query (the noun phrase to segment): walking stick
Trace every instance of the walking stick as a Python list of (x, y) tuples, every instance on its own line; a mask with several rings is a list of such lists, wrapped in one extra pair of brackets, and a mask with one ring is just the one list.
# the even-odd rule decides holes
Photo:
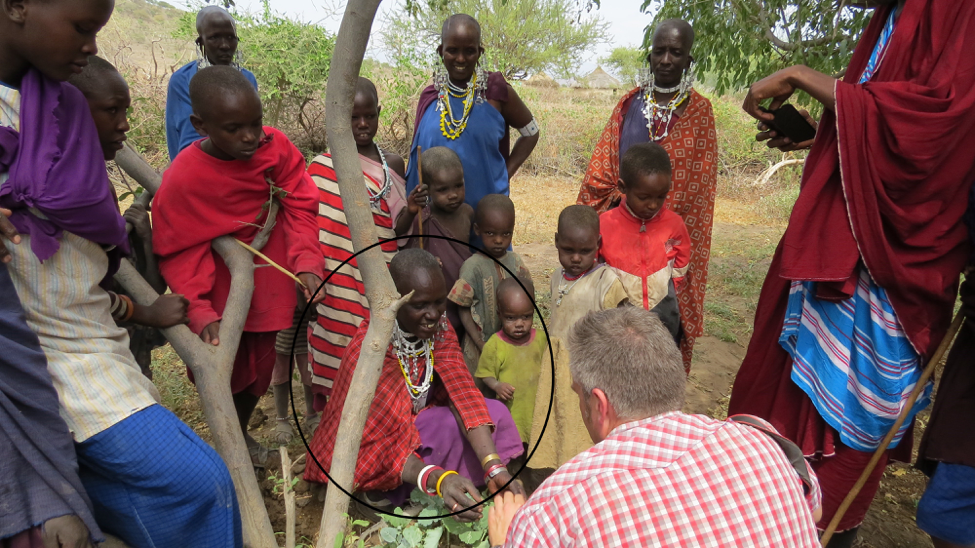
[(964, 320), (963, 312), (959, 311), (953, 320), (946, 334), (922, 374), (911, 393), (903, 409), (855, 484), (842, 502), (821, 538), (821, 545), (826, 546), (838, 527), (839, 523), (863, 487), (897, 432), (903, 424), (907, 416), (927, 382), (932, 376), (937, 365), (950, 347)]
[[(417, 164), (418, 184), (418, 188), (423, 185), (422, 158), (422, 146), (417, 146)], [(423, 218), (422, 218), (424, 206), (419, 213), (418, 231), (420, 249), (424, 250), (423, 225)]]

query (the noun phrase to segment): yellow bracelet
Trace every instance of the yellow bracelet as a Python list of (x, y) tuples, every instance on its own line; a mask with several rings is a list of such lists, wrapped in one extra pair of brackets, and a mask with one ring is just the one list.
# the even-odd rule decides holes
[(438, 479), (435, 489), (438, 496), (442, 498), (441, 489), (441, 485), (445, 477), (452, 475), (456, 475), (459, 473), (453, 470), (449, 470), (442, 473)]
[(495, 453), (493, 453), (488, 455), (482, 459), (481, 464), (482, 469), (492, 460), (501, 460), (500, 456)]

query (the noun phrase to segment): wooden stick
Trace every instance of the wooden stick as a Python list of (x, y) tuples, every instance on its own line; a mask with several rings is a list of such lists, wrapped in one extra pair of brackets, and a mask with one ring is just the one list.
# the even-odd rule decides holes
[(964, 320), (964, 316), (960, 310), (953, 320), (946, 334), (922, 374), (911, 393), (903, 409), (855, 484), (842, 502), (821, 538), (822, 545), (826, 546), (836, 530), (841, 520), (863, 487), (896, 434), (905, 421), (908, 414), (913, 407), (922, 390), (935, 371), (937, 365), (950, 347)]
[(283, 495), (286, 515), (286, 548), (295, 548), (296, 542), (295, 538), (296, 520), (296, 507), (295, 494), (291, 487), (291, 463), (286, 446), (281, 445), (279, 449), (281, 460), (282, 472), (284, 483)]
[(279, 265), (258, 250), (243, 242), (235, 238), (234, 241), (252, 253), (264, 260), (270, 265), (288, 276), (297, 282), (302, 287), (307, 288), (303, 282), (295, 275), (283, 267)]
[[(418, 145), (417, 148), (417, 164), (418, 184), (418, 188), (423, 185), (422, 158), (422, 147)], [(424, 250), (423, 225), (423, 220), (422, 216), (424, 207), (420, 209), (418, 227), (419, 231), (419, 241), (420, 249)]]

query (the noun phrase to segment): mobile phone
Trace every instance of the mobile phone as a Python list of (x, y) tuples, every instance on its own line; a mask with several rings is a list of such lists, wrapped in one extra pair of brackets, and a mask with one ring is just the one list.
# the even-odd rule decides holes
[(773, 114), (775, 120), (764, 122), (769, 128), (781, 136), (787, 137), (794, 143), (800, 143), (814, 138), (816, 134), (816, 130), (799, 112), (795, 107), (790, 104), (784, 104), (779, 109), (772, 111), (762, 108), (763, 111)]

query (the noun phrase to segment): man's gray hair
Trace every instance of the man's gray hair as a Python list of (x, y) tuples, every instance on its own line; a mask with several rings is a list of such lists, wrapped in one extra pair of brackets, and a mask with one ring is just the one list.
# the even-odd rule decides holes
[(681, 355), (672, 336), (655, 313), (636, 307), (624, 307), (590, 313), (572, 327), (568, 340), (571, 376), (588, 398), (594, 388), (601, 388), (621, 419), (635, 420), (680, 410), (684, 403), (686, 374), (683, 367)]

